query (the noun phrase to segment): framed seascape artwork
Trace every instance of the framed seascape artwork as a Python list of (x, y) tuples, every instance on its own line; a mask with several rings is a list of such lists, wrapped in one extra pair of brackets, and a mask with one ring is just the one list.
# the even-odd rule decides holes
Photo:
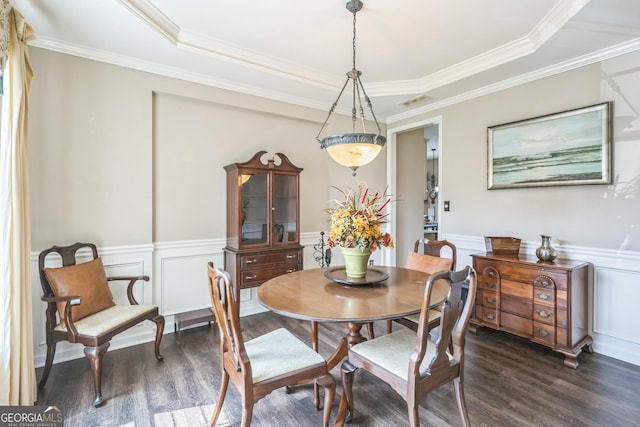
[(488, 151), (488, 189), (548, 186), (598, 184), (609, 184), (611, 180), (611, 106), (609, 102), (591, 106), (505, 124), (488, 127), (487, 133)]

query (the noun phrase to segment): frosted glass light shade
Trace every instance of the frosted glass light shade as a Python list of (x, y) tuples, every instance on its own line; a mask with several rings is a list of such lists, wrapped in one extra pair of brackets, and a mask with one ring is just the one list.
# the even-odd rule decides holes
[(327, 137), (321, 141), (322, 148), (326, 148), (328, 153), (334, 161), (341, 165), (349, 167), (355, 173), (358, 168), (371, 162), (378, 155), (386, 141), (384, 136), (374, 134), (358, 133), (348, 134), (336, 135)]

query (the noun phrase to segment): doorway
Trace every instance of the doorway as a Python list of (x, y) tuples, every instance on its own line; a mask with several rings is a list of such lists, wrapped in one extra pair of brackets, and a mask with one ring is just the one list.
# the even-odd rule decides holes
[[(427, 207), (427, 171), (433, 168), (430, 148), (436, 148), (435, 169), (435, 178), (438, 185), (438, 190), (442, 187), (440, 183), (440, 161), (442, 157), (441, 140), (441, 117), (436, 117), (418, 122), (394, 128), (387, 129), (387, 180), (389, 191), (397, 202), (391, 204), (391, 216), (392, 220), (388, 225), (388, 231), (394, 236), (396, 251), (385, 251), (385, 256), (383, 260), (387, 265), (404, 265), (408, 251), (412, 250), (415, 240), (424, 236), (425, 228), (425, 208), (432, 208), (433, 222), (437, 223), (438, 233), (442, 227), (439, 202), (439, 192), (433, 203), (429, 201)], [(424, 143), (426, 138), (430, 139), (428, 143)]]

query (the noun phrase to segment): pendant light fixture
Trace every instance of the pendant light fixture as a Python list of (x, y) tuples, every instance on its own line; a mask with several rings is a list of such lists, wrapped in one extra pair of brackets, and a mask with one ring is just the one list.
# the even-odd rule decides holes
[(435, 166), (436, 165), (435, 158), (435, 154), (436, 148), (432, 148), (432, 173), (430, 177), (429, 181), (427, 185), (428, 196), (430, 199), (432, 204), (435, 203), (439, 190), (437, 183), (436, 173)]
[[(322, 148), (326, 148), (332, 159), (341, 165), (349, 167), (355, 176), (358, 168), (371, 162), (378, 154), (386, 142), (386, 137), (382, 135), (380, 126), (373, 111), (371, 100), (367, 96), (360, 77), (362, 73), (356, 69), (356, 13), (362, 8), (363, 4), (360, 0), (351, 0), (346, 3), (346, 9), (353, 14), (353, 56), (352, 69), (347, 74), (347, 78), (336, 100), (332, 105), (325, 121), (316, 137)], [(352, 133), (345, 133), (327, 136), (322, 139), (320, 137), (337, 105), (339, 100), (351, 80), (353, 96), (352, 117)], [(377, 128), (377, 133), (366, 133), (364, 109), (362, 105), (361, 94), (364, 99), (370, 111)], [(355, 132), (359, 121), (362, 132)], [(355, 107), (357, 99), (358, 108)]]

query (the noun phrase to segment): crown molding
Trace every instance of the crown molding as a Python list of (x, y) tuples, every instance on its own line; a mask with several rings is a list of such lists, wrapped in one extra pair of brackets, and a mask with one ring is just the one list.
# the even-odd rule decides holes
[(419, 93), (424, 93), (515, 60), (535, 52), (569, 21), (572, 17), (584, 7), (591, 0), (562, 0), (525, 36), (503, 45), (419, 79), (412, 80), (370, 83), (367, 84), (370, 96), (380, 96), (409, 95)]
[(179, 37), (180, 30), (179, 26), (157, 8), (148, 0), (118, 0), (122, 5), (137, 17), (173, 44), (177, 44)]
[[(212, 77), (211, 75), (189, 72), (179, 68), (169, 67), (131, 57), (109, 53), (103, 51), (85, 48), (42, 38), (38, 38), (28, 45), (40, 48), (87, 59), (110, 64), (195, 83), (273, 100), (315, 109), (325, 110), (328, 106), (311, 99), (295, 96), (289, 93), (267, 90), (261, 87), (240, 84), (236, 82)], [(342, 114), (350, 114), (346, 109), (339, 112)]]
[[(437, 88), (517, 59), (534, 52), (559, 30), (579, 11), (591, 0), (561, 0), (548, 12), (528, 34), (521, 38), (419, 79), (402, 81), (373, 82), (367, 84), (369, 96), (388, 96), (421, 93)], [(119, 0), (122, 4), (136, 16), (180, 49), (212, 57), (227, 62), (324, 89), (336, 90), (340, 88), (340, 83), (330, 76), (302, 66), (241, 49), (219, 41), (193, 33), (183, 31), (169, 18), (147, 0)]]
[(612, 58), (618, 56), (640, 50), (640, 37), (602, 50), (585, 55), (528, 73), (524, 74), (471, 91), (401, 113), (387, 117), (385, 122), (390, 123), (411, 118), (432, 111), (449, 106), (473, 99), (540, 79)]

